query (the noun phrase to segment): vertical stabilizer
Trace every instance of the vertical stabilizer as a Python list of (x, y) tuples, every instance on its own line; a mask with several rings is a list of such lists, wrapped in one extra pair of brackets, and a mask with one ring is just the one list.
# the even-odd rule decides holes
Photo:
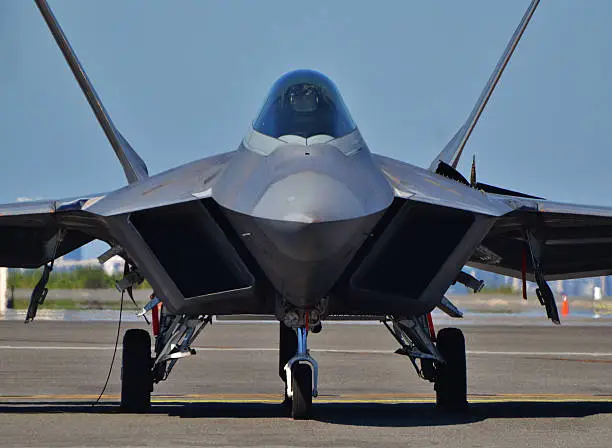
[(145, 163), (116, 128), (94, 89), (93, 86), (50, 8), (46, 0), (34, 0), (59, 47), (93, 111), (121, 164), (129, 183), (138, 181), (148, 177), (148, 171)]
[(442, 151), (433, 161), (429, 168), (432, 171), (436, 171), (440, 162), (443, 162), (455, 168), (456, 168), (464, 148), (491, 95), (523, 34), (538, 5), (540, 0), (532, 0), (522, 19), (514, 33), (482, 92), (468, 118), (464, 124)]

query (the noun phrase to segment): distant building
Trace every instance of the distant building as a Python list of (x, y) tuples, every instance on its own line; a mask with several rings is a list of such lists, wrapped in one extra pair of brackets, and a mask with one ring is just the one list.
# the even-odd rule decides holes
[(102, 266), (106, 274), (109, 275), (119, 274), (119, 273), (123, 272), (125, 262), (124, 259), (119, 256), (114, 256), (105, 263)]

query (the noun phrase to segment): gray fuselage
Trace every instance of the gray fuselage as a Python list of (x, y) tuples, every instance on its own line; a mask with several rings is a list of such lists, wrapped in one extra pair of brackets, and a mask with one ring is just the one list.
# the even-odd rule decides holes
[(231, 222), (278, 292), (295, 306), (310, 307), (325, 296), (353, 257), (383, 213), (393, 201), (393, 190), (373, 160), (370, 152), (357, 130), (346, 136), (323, 143), (310, 144), (306, 141), (288, 143), (265, 136), (252, 130), (212, 189), (212, 198), (222, 206)]

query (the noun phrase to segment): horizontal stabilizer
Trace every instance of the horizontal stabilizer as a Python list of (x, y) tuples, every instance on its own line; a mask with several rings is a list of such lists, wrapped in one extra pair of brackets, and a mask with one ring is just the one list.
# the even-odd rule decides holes
[(87, 99), (95, 115), (119, 160), (130, 184), (148, 177), (148, 171), (145, 163), (116, 128), (94, 89), (89, 79), (53, 13), (45, 0), (34, 0), (75, 77)]

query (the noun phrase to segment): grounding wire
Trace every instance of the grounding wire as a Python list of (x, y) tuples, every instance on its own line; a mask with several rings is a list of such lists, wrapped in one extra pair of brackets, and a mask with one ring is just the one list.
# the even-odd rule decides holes
[(97, 399), (92, 405), (93, 408), (98, 404), (105, 392), (109, 381), (111, 376), (114, 363), (116, 356), (120, 334), (122, 318), (122, 314), (124, 301), (124, 290), (121, 294), (120, 305), (119, 316), (117, 328), (116, 339), (115, 343), (112, 357), (107, 376), (103, 387)]

